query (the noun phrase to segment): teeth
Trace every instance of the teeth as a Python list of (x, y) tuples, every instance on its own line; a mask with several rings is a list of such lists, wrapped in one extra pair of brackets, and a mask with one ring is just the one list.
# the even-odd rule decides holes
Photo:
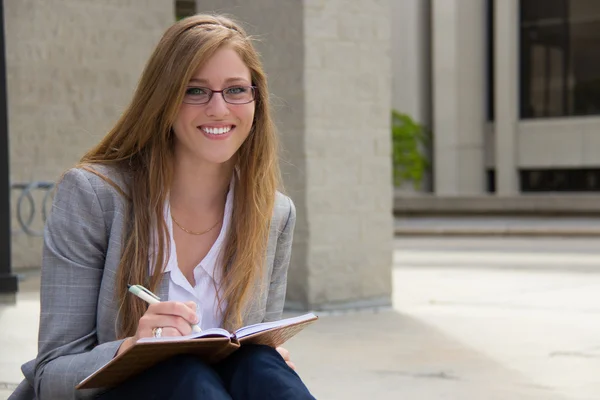
[(205, 132), (209, 134), (216, 135), (220, 135), (224, 134), (228, 132), (232, 129), (232, 126), (229, 126), (225, 127), (216, 128), (204, 127), (200, 128)]

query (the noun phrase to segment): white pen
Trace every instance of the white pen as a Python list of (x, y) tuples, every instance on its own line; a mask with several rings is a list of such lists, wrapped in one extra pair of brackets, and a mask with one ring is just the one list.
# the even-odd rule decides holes
[[(150, 291), (144, 287), (140, 285), (132, 285), (128, 284), (128, 291), (150, 304), (160, 303), (160, 298)], [(201, 328), (196, 324), (191, 325), (193, 333), (198, 333), (202, 332)]]

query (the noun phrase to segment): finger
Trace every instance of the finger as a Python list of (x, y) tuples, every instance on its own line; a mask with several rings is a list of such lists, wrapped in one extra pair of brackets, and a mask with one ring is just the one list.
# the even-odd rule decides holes
[(148, 337), (152, 336), (152, 329), (157, 326), (154, 321), (155, 319), (154, 314), (149, 313), (147, 312), (142, 316), (138, 322), (138, 325), (136, 333), (136, 340), (143, 337)]
[(196, 302), (192, 301), (188, 301), (184, 303), (187, 306), (195, 313), (196, 313), (197, 309), (198, 306)]
[(180, 331), (179, 336), (183, 335), (187, 335), (191, 333), (192, 329), (188, 321), (179, 316), (158, 314), (152, 314), (143, 316), (140, 320), (140, 325), (138, 329), (140, 336), (146, 336), (148, 332), (157, 327), (171, 327)]
[(153, 328), (148, 332), (150, 333), (141, 337), (156, 337), (155, 334), (157, 328), (162, 328), (161, 332), (160, 337), (179, 337), (184, 336), (184, 332), (183, 334), (178, 328), (170, 326), (158, 326)]
[(163, 327), (162, 330), (161, 337), (175, 337), (182, 336), (181, 332), (177, 329), (172, 327)]
[(282, 357), (284, 360), (289, 361), (290, 359), (290, 354), (288, 350), (282, 347), (277, 347), (276, 349)]
[(153, 304), (149, 306), (148, 311), (153, 314), (170, 315), (178, 316), (188, 321), (189, 324), (194, 324), (198, 323), (198, 318), (194, 309), (189, 305), (185, 303), (172, 301), (162, 302)]

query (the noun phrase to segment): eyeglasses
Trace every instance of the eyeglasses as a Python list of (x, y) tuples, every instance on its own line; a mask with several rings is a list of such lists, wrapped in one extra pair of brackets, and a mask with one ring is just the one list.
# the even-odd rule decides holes
[(188, 87), (185, 92), (183, 102), (187, 104), (197, 105), (209, 103), (215, 93), (220, 93), (226, 103), (233, 104), (246, 104), (255, 100), (256, 86), (232, 86), (218, 91), (203, 87)]

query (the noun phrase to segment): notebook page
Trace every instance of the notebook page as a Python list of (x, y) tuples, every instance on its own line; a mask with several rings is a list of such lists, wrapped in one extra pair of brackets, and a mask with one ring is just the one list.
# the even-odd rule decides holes
[(275, 328), (283, 327), (286, 326), (311, 320), (316, 318), (316, 314), (311, 313), (306, 314), (295, 317), (269, 322), (255, 324), (240, 328), (235, 333), (236, 337), (240, 339), (247, 336), (260, 332)]
[(227, 330), (219, 328), (210, 328), (197, 333), (193, 333), (188, 335), (180, 336), (166, 337), (156, 338), (152, 337), (142, 338), (137, 341), (137, 343), (169, 342), (176, 342), (207, 337), (213, 337), (217, 336), (222, 337), (231, 337), (231, 334)]

